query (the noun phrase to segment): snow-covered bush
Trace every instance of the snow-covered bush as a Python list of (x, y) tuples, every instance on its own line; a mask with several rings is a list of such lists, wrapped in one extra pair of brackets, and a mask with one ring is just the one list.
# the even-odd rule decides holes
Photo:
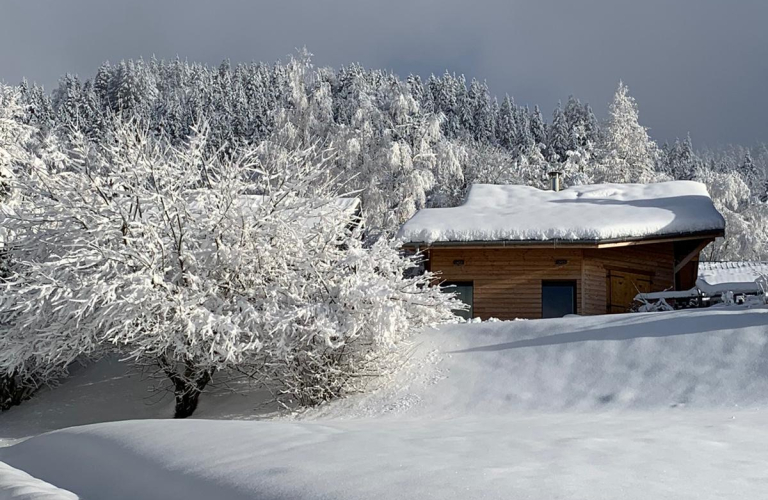
[(269, 369), (267, 374), (278, 400), (285, 405), (314, 405), (363, 388), (367, 379), (387, 371), (398, 343), (423, 326), (455, 319), (450, 309), (462, 309), (461, 305), (430, 284), (435, 279), (431, 273), (420, 274), (411, 272), (417, 265), (417, 257), (402, 257), (397, 242), (381, 239), (366, 249), (358, 238), (344, 238), (341, 246), (328, 231), (331, 226), (316, 226), (315, 236), (298, 238), (292, 250), (297, 251), (291, 273), (277, 273), (269, 280), (278, 293), (269, 293), (263, 297), (264, 314), (272, 310), (281, 312), (274, 322), (267, 320), (266, 328), (271, 328), (270, 335), (263, 338), (264, 346), (258, 361)]
[(331, 187), (337, 181), (325, 169), (328, 153), (311, 148), (297, 151), (248, 147), (228, 156), (207, 152), (205, 125), (183, 145), (174, 146), (152, 139), (145, 130), (129, 123), (117, 126), (113, 142), (96, 151), (76, 133), (69, 163), (59, 170), (37, 161), (20, 171), (13, 186), (18, 192), (16, 203), (6, 208), (2, 224), (11, 234), (7, 248), (12, 270), (0, 293), (0, 368), (6, 373), (24, 372), (30, 365), (56, 371), (83, 354), (117, 348), (127, 360), (158, 365), (174, 386), (177, 418), (189, 416), (195, 409), (200, 395), (217, 371), (258, 365), (257, 375), (269, 384), (276, 380), (303, 403), (326, 399), (351, 386), (345, 381), (363, 367), (377, 348), (387, 347), (420, 324), (447, 319), (453, 304), (436, 290), (425, 286), (432, 276), (405, 280), (403, 270), (410, 266), (385, 240), (369, 249), (361, 247), (348, 203), (338, 203)]

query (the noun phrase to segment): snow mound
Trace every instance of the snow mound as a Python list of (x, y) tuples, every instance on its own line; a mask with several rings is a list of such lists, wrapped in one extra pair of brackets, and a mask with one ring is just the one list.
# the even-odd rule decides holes
[(20, 470), (13, 468), (6, 464), (0, 462), (0, 500), (78, 500), (78, 496), (70, 492), (58, 488), (43, 481), (39, 480)]
[(701, 183), (689, 181), (672, 181), (653, 184), (610, 184), (575, 186), (557, 192), (540, 190), (529, 186), (476, 184), (472, 186), (464, 204), (458, 207), (425, 209), (419, 211), (400, 230), (399, 237), (408, 243), (421, 243), (476, 241), (544, 241), (548, 240), (593, 241), (642, 238), (708, 231), (722, 231), (725, 225), (724, 219), (714, 206), (705, 186)]
[(505, 416), (513, 413), (617, 410), (654, 411), (672, 408), (719, 409), (768, 405), (768, 308), (716, 308), (541, 320), (448, 325), (420, 336), (418, 350), (410, 367), (401, 373), (397, 382), (382, 390), (359, 398), (350, 398), (319, 412), (321, 418), (378, 417), (389, 415), (383, 410), (390, 402), (416, 397), (419, 401), (398, 414), (412, 418), (459, 418), (467, 415), (488, 416)]

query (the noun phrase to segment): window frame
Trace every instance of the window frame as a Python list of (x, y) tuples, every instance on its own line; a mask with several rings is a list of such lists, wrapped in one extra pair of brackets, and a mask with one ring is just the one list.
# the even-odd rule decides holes
[(549, 318), (544, 315), (545, 306), (544, 297), (544, 290), (546, 286), (560, 286), (562, 287), (567, 286), (572, 287), (573, 291), (573, 305), (572, 303), (573, 314), (578, 314), (578, 280), (549, 279), (541, 281), (541, 319), (547, 319), (560, 318), (565, 316), (549, 317)]
[[(469, 317), (465, 319), (470, 319), (474, 318), (474, 281), (470, 280), (447, 280), (440, 283), (441, 292), (444, 287), (456, 286), (455, 287), (461, 286), (470, 287), (471, 289), (471, 302), (469, 305), (469, 310), (461, 312), (468, 312)], [(458, 315), (455, 311), (454, 314), (458, 316)]]

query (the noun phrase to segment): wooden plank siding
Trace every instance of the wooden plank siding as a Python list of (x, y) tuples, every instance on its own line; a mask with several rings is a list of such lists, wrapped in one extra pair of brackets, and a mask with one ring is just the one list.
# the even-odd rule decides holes
[(599, 249), (556, 249), (432, 247), (429, 252), (429, 269), (440, 273), (440, 279), (448, 281), (473, 281), (474, 315), (484, 319), (492, 317), (507, 320), (518, 318), (540, 319), (542, 313), (541, 286), (543, 280), (574, 280), (577, 286), (577, 313), (587, 315), (606, 313), (608, 287), (605, 282), (609, 272), (625, 271), (650, 276), (651, 291), (661, 291), (674, 286), (674, 252), (672, 243), (657, 243), (630, 247)]
[(675, 262), (674, 255), (674, 244), (670, 242), (621, 248), (595, 249), (584, 249), (585, 272), (587, 276), (588, 288), (588, 305), (584, 310), (584, 314), (603, 314), (607, 312), (607, 303), (609, 291), (607, 285), (607, 279), (611, 271), (647, 275), (650, 280), (650, 292), (656, 292), (673, 289), (675, 284), (674, 271)]
[[(504, 320), (519, 318), (541, 318), (541, 280), (573, 280), (577, 282), (577, 304), (581, 304), (582, 249), (486, 249), (432, 248), (430, 252), (430, 266), (433, 271), (439, 271), (441, 280), (454, 281), (472, 281), (474, 285), (474, 314), (484, 319), (492, 317)], [(555, 262), (563, 260), (568, 263), (559, 265)]]

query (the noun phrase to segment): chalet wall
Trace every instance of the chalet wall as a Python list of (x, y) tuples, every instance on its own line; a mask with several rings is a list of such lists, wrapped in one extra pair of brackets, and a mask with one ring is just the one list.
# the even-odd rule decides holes
[(585, 249), (457, 248), (431, 248), (430, 253), (430, 269), (440, 273), (441, 279), (449, 281), (472, 281), (474, 285), (474, 314), (484, 319), (494, 317), (505, 320), (520, 318), (541, 318), (541, 280), (574, 280), (577, 284), (577, 313), (587, 315), (606, 313), (607, 293), (606, 279), (610, 271), (618, 272), (623, 271), (648, 275), (652, 291), (661, 291), (674, 287), (674, 256), (672, 242), (605, 249)]
[(586, 315), (606, 313), (607, 309), (608, 292), (607, 279), (609, 272), (625, 272), (648, 275), (652, 292), (674, 289), (674, 252), (673, 243), (659, 243), (653, 244), (600, 249), (584, 249), (584, 260), (585, 302), (583, 310)]
[[(541, 280), (577, 280), (577, 304), (581, 305), (582, 251), (569, 249), (465, 249), (433, 248), (430, 252), (430, 266), (433, 271), (440, 271), (442, 280), (457, 281), (474, 281), (474, 314), (484, 319), (494, 317), (504, 320), (519, 318), (541, 318)], [(557, 264), (556, 261), (568, 261), (564, 264)]]

